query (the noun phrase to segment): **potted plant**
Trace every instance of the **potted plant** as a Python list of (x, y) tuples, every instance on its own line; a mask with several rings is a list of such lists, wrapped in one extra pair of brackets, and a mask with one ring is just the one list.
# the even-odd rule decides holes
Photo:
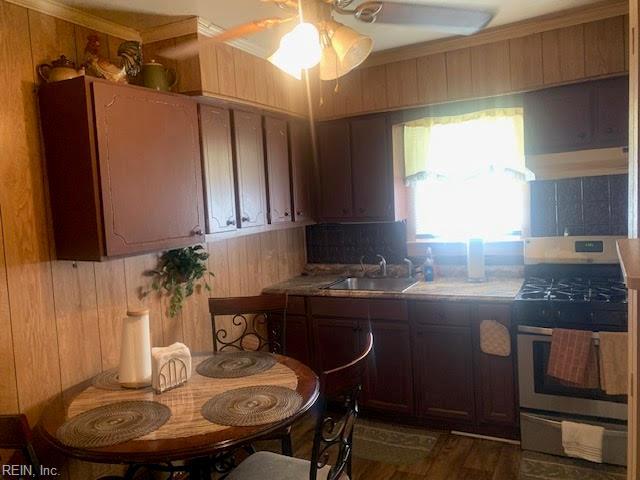
[(183, 307), (184, 299), (190, 296), (196, 291), (200, 291), (203, 286), (208, 291), (212, 290), (204, 277), (207, 273), (213, 277), (213, 273), (208, 271), (206, 263), (209, 255), (201, 245), (193, 246), (166, 251), (159, 258), (157, 268), (146, 273), (153, 278), (150, 290), (143, 292), (143, 296), (147, 295), (153, 290), (169, 296), (170, 300), (168, 311), (170, 316), (174, 317)]

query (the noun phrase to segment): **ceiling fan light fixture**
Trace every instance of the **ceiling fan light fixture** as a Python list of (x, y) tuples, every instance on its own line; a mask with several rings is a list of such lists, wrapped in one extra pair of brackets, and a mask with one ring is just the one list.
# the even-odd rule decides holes
[(276, 51), (269, 59), (270, 62), (287, 73), (301, 80), (301, 70), (305, 69), (309, 69), (315, 66), (320, 62), (322, 55), (322, 49), (318, 30), (312, 23), (301, 22), (292, 30), (282, 37), (279, 47)]
[(357, 32), (349, 27), (332, 20), (329, 27), (333, 31), (330, 36), (332, 45), (344, 70), (347, 72), (355, 68), (365, 61), (373, 49), (373, 39)]

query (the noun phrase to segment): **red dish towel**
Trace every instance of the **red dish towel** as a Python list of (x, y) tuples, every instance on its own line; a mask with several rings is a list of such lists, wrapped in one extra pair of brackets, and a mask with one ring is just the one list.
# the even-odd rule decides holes
[(564, 382), (578, 386), (587, 386), (594, 372), (589, 372), (595, 363), (592, 357), (594, 353), (592, 345), (592, 332), (588, 331), (563, 329), (554, 328), (552, 334), (551, 349), (547, 371), (548, 375)]

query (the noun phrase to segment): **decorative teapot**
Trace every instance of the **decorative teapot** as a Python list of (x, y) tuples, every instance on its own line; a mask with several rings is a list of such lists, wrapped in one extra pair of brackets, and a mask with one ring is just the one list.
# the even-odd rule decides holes
[(50, 64), (41, 64), (37, 66), (37, 71), (39, 75), (44, 81), (49, 83), (74, 78), (85, 74), (84, 68), (77, 69), (74, 62), (62, 54), (57, 60), (55, 60)]
[(170, 91), (176, 83), (177, 79), (176, 73), (173, 69), (167, 68), (154, 60), (152, 60), (148, 63), (143, 64), (142, 69), (143, 86), (157, 90)]

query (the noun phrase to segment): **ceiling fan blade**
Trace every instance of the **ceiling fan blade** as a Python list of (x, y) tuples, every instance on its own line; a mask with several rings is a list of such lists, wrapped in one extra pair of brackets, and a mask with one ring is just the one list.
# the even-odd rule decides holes
[(360, 20), (370, 23), (380, 23), (423, 26), (442, 32), (455, 34), (468, 35), (478, 32), (490, 22), (494, 15), (492, 11), (461, 8), (454, 8), (420, 4), (402, 3), (378, 1), (369, 1), (356, 6), (355, 16)]
[(289, 21), (296, 19), (296, 16), (282, 18), (278, 17), (267, 18), (250, 22), (233, 27), (224, 31), (217, 35), (201, 40), (194, 39), (193, 41), (184, 42), (172, 47), (167, 48), (159, 53), (160, 56), (178, 60), (194, 56), (199, 53), (200, 48), (215, 42), (219, 43), (228, 41), (247, 36)]

